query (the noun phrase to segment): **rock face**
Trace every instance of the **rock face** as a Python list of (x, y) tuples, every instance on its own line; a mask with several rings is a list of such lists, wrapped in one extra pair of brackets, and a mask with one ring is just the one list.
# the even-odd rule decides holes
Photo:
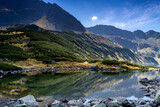
[(0, 26), (12, 25), (17, 24), (35, 24), (42, 28), (49, 30), (70, 30), (75, 31), (84, 32), (85, 30), (84, 26), (74, 17), (59, 6), (56, 4), (54, 4), (46, 3), (41, 0), (5, 0), (0, 0)]
[(38, 105), (38, 103), (37, 103), (35, 98), (33, 97), (35, 96), (29, 95), (26, 96), (21, 98), (16, 101), (13, 105), (13, 107), (27, 107), (25, 106), (30, 107), (37, 107)]

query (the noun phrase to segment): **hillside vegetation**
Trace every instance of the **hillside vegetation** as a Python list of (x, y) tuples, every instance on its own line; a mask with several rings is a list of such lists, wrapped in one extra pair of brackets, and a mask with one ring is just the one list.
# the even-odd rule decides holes
[(93, 33), (103, 35), (103, 37), (110, 39), (110, 40), (115, 42), (129, 49), (131, 49), (136, 52), (141, 54), (141, 56), (146, 57), (144, 58), (151, 62), (152, 62), (156, 65), (159, 65), (160, 63), (160, 59), (159, 61), (160, 55), (160, 45), (159, 47), (160, 39), (160, 33), (152, 30), (147, 31), (149, 32), (144, 32), (140, 30), (133, 31), (133, 32), (125, 30), (120, 29), (113, 26), (103, 25), (97, 25), (89, 28), (85, 28), (89, 31)]
[(48, 31), (42, 30), (44, 31), (32, 30), (9, 30), (7, 31), (3, 31), (0, 35), (0, 46), (1, 44), (0, 51), (0, 59), (2, 59), (6, 58), (10, 60), (17, 61), (25, 60), (29, 58), (36, 59), (40, 61), (44, 61), (49, 63), (53, 60), (60, 61), (77, 61), (79, 62), (87, 60), (96, 60), (111, 59), (125, 61), (136, 63), (144, 64), (144, 62), (151, 63), (153, 62), (147, 62), (147, 59), (141, 57), (132, 51), (117, 44), (116, 43), (104, 38), (103, 37), (88, 33), (82, 33), (78, 34), (70, 31)]
[(6, 71), (15, 70), (22, 70), (22, 68), (12, 65), (3, 63), (0, 63), (0, 70)]

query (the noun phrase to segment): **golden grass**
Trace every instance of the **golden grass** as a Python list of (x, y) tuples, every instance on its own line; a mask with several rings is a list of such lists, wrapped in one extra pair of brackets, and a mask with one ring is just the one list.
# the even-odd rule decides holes
[(29, 76), (38, 75), (39, 74), (43, 74), (41, 72), (37, 71), (32, 71), (34, 72), (25, 73), (25, 72), (21, 74), (23, 74)]
[(124, 64), (122, 65), (125, 66), (129, 68), (130, 69), (141, 69), (141, 68), (134, 66), (132, 66)]
[(12, 35), (19, 34), (17, 35), (22, 34), (25, 32), (21, 32), (17, 31), (19, 32), (13, 31), (15, 32), (4, 33), (0, 33), (0, 35)]
[(20, 85), (26, 84), (24, 83), (28, 80), (26, 78), (22, 78), (22, 79), (15, 81), (9, 83), (12, 84), (22, 84)]
[[(28, 88), (18, 86), (8, 85), (3, 85), (1, 88), (5, 89), (2, 91), (2, 94), (13, 95), (17, 96), (23, 94), (21, 93), (26, 93), (24, 92), (28, 91)], [(12, 89), (20, 89), (20, 92), (11, 92)]]
[[(98, 65), (100, 69), (101, 67), (105, 68), (116, 69), (121, 69), (121, 67), (118, 67), (109, 65), (105, 65), (100, 62), (93, 63), (83, 62), (77, 62), (63, 61), (56, 64), (49, 64), (51, 66), (47, 67), (48, 64), (44, 64), (43, 65), (42, 61), (38, 61), (35, 59), (29, 59), (25, 61), (9, 62), (3, 62), (6, 63), (11, 64), (22, 68), (25, 69), (49, 69), (53, 67), (54, 68), (88, 68), (92, 65)], [(40, 74), (40, 72), (36, 71), (28, 73), (22, 73), (26, 75), (27, 75), (27, 76)], [(125, 66), (129, 68), (130, 69), (142, 69), (140, 68), (135, 66), (131, 66), (124, 64), (122, 65)]]
[(67, 74), (71, 73), (75, 73), (86, 72), (88, 70), (61, 70), (57, 72), (64, 74), (62, 73), (66, 74), (69, 73)]
[(22, 61), (12, 62), (8, 63), (19, 67), (20, 67), (24, 69), (40, 69), (44, 67), (46, 67), (46, 65), (41, 62), (43, 61), (38, 61), (35, 59), (27, 59), (26, 61)]
[(63, 61), (57, 64), (51, 65), (50, 66), (50, 67), (61, 68), (89, 68), (89, 66), (93, 65), (87, 62), (79, 63), (81, 62), (73, 62), (67, 61), (63, 62)]

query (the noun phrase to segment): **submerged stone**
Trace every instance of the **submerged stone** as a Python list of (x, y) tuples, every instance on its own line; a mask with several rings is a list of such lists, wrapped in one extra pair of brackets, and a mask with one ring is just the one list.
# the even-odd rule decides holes
[(99, 66), (95, 65), (91, 65), (90, 68), (91, 71), (95, 71), (98, 72), (99, 70)]

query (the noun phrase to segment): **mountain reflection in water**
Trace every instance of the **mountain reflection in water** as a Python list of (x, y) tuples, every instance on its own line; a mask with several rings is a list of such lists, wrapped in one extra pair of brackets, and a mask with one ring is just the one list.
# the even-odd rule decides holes
[[(57, 74), (53, 76), (49, 74), (44, 74), (33, 76), (28, 76), (30, 77), (25, 76), (20, 78), (12, 77), (13, 81), (17, 81), (19, 79), (25, 78), (26, 80), (25, 84), (22, 85), (26, 87), (29, 89), (29, 92), (25, 94), (31, 94), (36, 96), (37, 97), (52, 99), (70, 99), (75, 98), (77, 99), (82, 97), (89, 98), (101, 98), (116, 97), (120, 96), (125, 97), (133, 96), (138, 97), (143, 97), (144, 92), (140, 90), (140, 86), (142, 86), (137, 82), (142, 78), (146, 78), (151, 79), (157, 77), (159, 77), (159, 72), (135, 72), (109, 73), (94, 73), (86, 71), (86, 72), (77, 73), (65, 74)], [(5, 85), (10, 84), (8, 83), (2, 79), (0, 79), (1, 84)], [(11, 81), (11, 77), (10, 77), (10, 81)], [(9, 78), (9, 77), (7, 77), (5, 78)]]

